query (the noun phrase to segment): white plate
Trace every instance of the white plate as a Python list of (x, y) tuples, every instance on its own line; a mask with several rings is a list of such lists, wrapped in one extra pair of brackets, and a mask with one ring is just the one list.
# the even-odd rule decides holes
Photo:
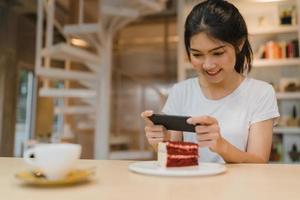
[(226, 167), (224, 165), (216, 163), (201, 163), (200, 162), (198, 166), (185, 167), (181, 167), (163, 168), (158, 165), (157, 161), (144, 161), (140, 162), (137, 162), (129, 165), (129, 170), (133, 171), (134, 172), (148, 175), (165, 176), (203, 176), (214, 175), (222, 173), (226, 171)]

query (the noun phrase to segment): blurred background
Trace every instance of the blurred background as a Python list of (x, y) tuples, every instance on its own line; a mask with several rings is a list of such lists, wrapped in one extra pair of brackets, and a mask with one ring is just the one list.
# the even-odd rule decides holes
[[(186, 57), (183, 42), (184, 21), (192, 6), (201, 1), (191, 0), (0, 0), (0, 156), (21, 156), (24, 149), (41, 142), (67, 142), (78, 143), (83, 146), (82, 158), (95, 159), (133, 159), (146, 160), (155, 158), (155, 154), (147, 143), (144, 134), (144, 123), (140, 116), (141, 111), (148, 109), (160, 112), (170, 89), (174, 83), (196, 75)], [(300, 27), (299, 22), (300, 0), (232, 0), (231, 2), (239, 8), (247, 23), (254, 54), (253, 70), (249, 76), (272, 83), (276, 91), (281, 117), (279, 125), (275, 127), (270, 162), (281, 163), (298, 163), (300, 156), (300, 68), (299, 47)]]

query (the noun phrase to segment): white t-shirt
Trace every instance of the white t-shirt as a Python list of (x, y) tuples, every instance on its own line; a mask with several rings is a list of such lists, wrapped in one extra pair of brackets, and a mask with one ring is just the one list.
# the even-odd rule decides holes
[[(222, 137), (240, 150), (245, 151), (246, 149), (249, 131), (250, 126), (255, 123), (269, 119), (274, 119), (274, 124), (279, 115), (276, 97), (273, 87), (268, 83), (250, 78), (245, 78), (241, 84), (230, 94), (223, 98), (218, 100), (207, 99), (204, 95), (198, 82), (198, 78), (191, 78), (174, 85), (170, 92), (167, 100), (162, 111), (163, 113), (171, 115), (194, 116), (199, 116), (206, 115), (211, 116), (217, 119), (219, 124)], [(209, 150), (209, 148), (200, 148), (200, 162), (224, 162), (221, 156)], [(197, 142), (195, 133), (184, 132), (184, 141)]]

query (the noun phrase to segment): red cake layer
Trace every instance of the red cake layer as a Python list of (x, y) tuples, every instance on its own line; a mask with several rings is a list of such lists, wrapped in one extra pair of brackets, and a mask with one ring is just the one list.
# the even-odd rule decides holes
[(193, 143), (189, 142), (169, 142), (167, 145), (167, 151), (168, 155), (174, 155), (172, 154), (179, 155), (198, 155), (198, 144)]
[(191, 166), (198, 165), (198, 154), (196, 157), (195, 155), (191, 156), (179, 156), (169, 155), (167, 159), (166, 167), (178, 167)]
[(198, 144), (193, 143), (189, 142), (168, 142), (166, 146), (167, 152), (167, 159), (166, 166), (169, 167), (178, 167), (191, 166), (198, 165)]

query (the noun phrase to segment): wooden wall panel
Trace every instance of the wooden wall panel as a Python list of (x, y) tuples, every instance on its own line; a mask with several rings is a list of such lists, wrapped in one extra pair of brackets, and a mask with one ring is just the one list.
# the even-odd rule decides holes
[(4, 7), (0, 7), (1, 18), (0, 19), (0, 156), (13, 156), (14, 139), (16, 116), (16, 110), (17, 88), (17, 73), (16, 52), (17, 46), (16, 39), (17, 25), (16, 27), (17, 18), (14, 14), (9, 8)]

